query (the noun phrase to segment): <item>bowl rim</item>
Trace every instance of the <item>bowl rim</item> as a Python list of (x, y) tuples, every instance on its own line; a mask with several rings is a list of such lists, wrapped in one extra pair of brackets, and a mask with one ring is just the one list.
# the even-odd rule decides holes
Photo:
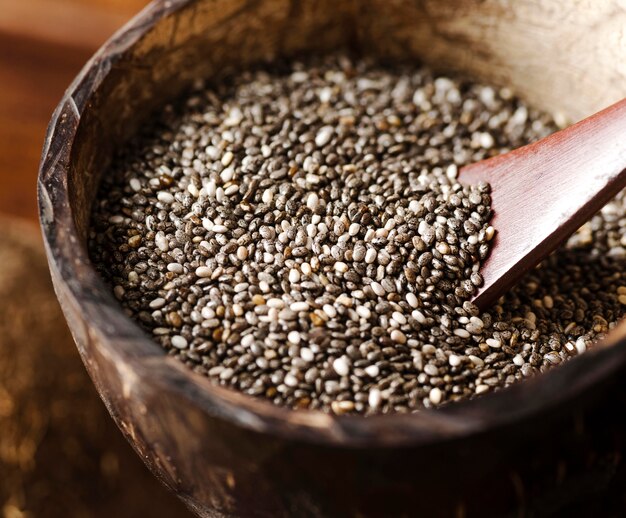
[[(338, 416), (310, 410), (296, 411), (276, 406), (270, 402), (212, 384), (208, 379), (171, 357), (126, 315), (109, 288), (93, 268), (74, 222), (68, 178), (71, 166), (73, 146), (83, 113), (89, 109), (89, 100), (103, 83), (118, 60), (160, 21), (194, 4), (196, 0), (154, 0), (107, 41), (87, 63), (65, 92), (50, 121), (43, 148), (38, 177), (38, 200), (40, 220), (46, 252), (56, 291), (88, 371), (92, 369), (88, 360), (90, 343), (96, 341), (113, 362), (119, 363), (156, 388), (174, 393), (213, 418), (223, 419), (247, 429), (288, 439), (344, 447), (391, 447), (425, 445), (458, 439), (521, 423), (526, 420), (550, 415), (559, 407), (578, 398), (626, 364), (626, 321), (615, 327), (603, 341), (580, 357), (571, 360), (546, 374), (541, 374), (505, 389), (437, 409), (425, 409), (416, 413), (369, 416)], [(78, 311), (90, 325), (89, 332), (80, 332), (72, 317)], [(108, 406), (110, 402), (101, 387), (96, 387)], [(152, 375), (145, 380), (148, 367)]]

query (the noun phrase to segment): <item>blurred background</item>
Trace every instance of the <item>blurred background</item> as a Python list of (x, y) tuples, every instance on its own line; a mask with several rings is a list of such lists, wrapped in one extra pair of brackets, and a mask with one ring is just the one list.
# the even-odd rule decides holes
[(48, 121), (63, 92), (91, 55), (108, 37), (146, 4), (146, 0), (0, 0), (0, 518), (53, 517), (179, 517), (191, 516), (184, 507), (149, 473), (124, 439), (108, 415), (84, 369), (53, 294), (37, 223), (36, 198), (36, 178), (40, 153)]

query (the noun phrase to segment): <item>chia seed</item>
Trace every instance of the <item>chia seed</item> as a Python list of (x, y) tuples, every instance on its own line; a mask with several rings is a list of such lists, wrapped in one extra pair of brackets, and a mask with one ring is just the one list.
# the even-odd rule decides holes
[(178, 104), (165, 106), (157, 119), (118, 156), (104, 179), (94, 208), (89, 248), (94, 263), (126, 311), (169, 353), (216, 383), (292, 408), (363, 414), (405, 412), (443, 405), (503, 388), (583, 353), (622, 317), (626, 303), (625, 252), (626, 201), (621, 194), (487, 312), (482, 313), (469, 301), (482, 283), (479, 267), (497, 230), (490, 226), (489, 185), (461, 186), (456, 179), (460, 167), (502, 153), (548, 135), (557, 128), (550, 117), (524, 105), (508, 91), (403, 65), (388, 69), (368, 61), (334, 56), (321, 59), (277, 63), (208, 84), (200, 84)]

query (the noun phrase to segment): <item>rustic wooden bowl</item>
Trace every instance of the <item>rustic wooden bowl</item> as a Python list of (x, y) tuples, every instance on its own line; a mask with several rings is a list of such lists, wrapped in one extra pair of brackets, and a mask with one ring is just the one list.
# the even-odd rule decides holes
[(623, 1), (577, 3), (575, 8), (559, 0), (502, 2), (498, 0), (291, 0), (156, 0), (96, 54), (66, 93), (52, 119), (44, 147), (39, 180), (41, 222), (55, 287), (83, 360), (113, 418), (152, 471), (200, 516), (471, 516), (593, 508), (596, 496), (604, 494), (603, 505), (622, 510), (623, 492), (605, 493), (626, 479), (621, 438), (626, 428), (617, 410), (626, 398), (622, 380), (626, 371), (626, 330), (620, 325), (603, 345), (551, 372), (504, 391), (436, 411), (373, 418), (335, 417), (319, 413), (288, 411), (211, 384), (168, 356), (127, 317), (91, 265), (85, 247), (90, 209), (99, 180), (114, 150), (129, 138), (155, 107), (176, 95), (197, 76), (208, 77), (225, 68), (237, 68), (262, 59), (302, 52), (323, 52), (345, 46), (386, 58), (418, 58), (437, 68), (460, 70), (496, 84), (509, 84), (532, 104), (575, 120), (626, 96), (626, 47), (622, 41), (626, 15)]

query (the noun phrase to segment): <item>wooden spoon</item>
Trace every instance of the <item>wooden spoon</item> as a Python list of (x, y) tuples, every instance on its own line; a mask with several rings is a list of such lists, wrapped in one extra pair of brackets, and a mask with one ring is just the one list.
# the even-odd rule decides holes
[(496, 230), (490, 253), (480, 270), (485, 282), (472, 301), (482, 309), (486, 309), (509, 289), (527, 271), (536, 265), (587, 221), (626, 185), (626, 98), (604, 110), (574, 125), (534, 143), (502, 155), (467, 166), (460, 171), (459, 178), (462, 183), (470, 184), (485, 181), (491, 184), (492, 207), (493, 213), (491, 224)]

